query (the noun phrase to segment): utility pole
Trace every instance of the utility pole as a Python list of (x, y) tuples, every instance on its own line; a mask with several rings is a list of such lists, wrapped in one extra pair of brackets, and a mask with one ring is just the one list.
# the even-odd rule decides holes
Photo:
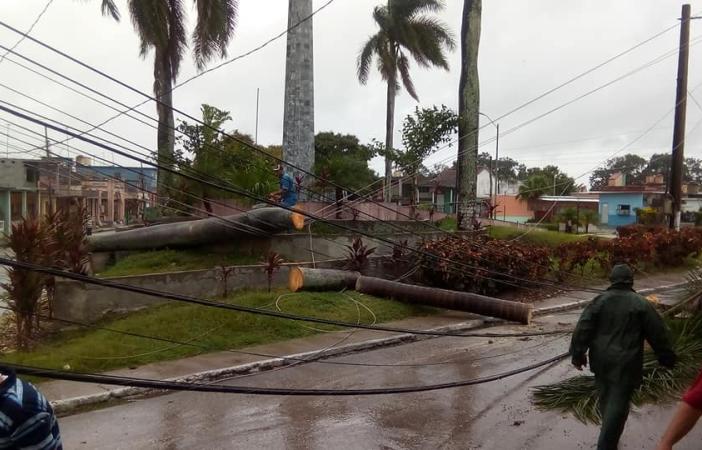
[(495, 198), (493, 204), (493, 219), (497, 218), (496, 217), (497, 199), (500, 194), (499, 190), (500, 186), (499, 173), (499, 138), (500, 128), (499, 123), (496, 123), (496, 137), (495, 160), (495, 165), (496, 187)]
[(256, 110), (255, 131), (255, 143), (257, 146), (258, 142), (258, 138), (259, 118), (259, 106), (260, 92), (260, 88), (257, 88), (256, 103)]
[(682, 197), (682, 187), (686, 114), (687, 85), (688, 75), (689, 43), (691, 12), (690, 4), (684, 4), (682, 10), (678, 67), (676, 100), (673, 145), (671, 163), (671, 193), (673, 198), (672, 213), (670, 220), (670, 228), (680, 229), (680, 224)]

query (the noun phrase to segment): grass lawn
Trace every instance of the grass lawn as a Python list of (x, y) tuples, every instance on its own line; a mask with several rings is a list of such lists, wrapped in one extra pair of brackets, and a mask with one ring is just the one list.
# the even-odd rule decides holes
[[(116, 319), (103, 321), (99, 326), (180, 341), (186, 341), (206, 346), (213, 351), (232, 349), (308, 336), (319, 332), (305, 326), (331, 330), (331, 327), (182, 303), (169, 303)], [(50, 368), (60, 369), (66, 364), (76, 371), (98, 372), (187, 357), (206, 352), (202, 349), (189, 346), (180, 346), (142, 338), (126, 336), (108, 331), (83, 329), (60, 332), (44, 339), (44, 343), (31, 351), (9, 353), (2, 356), (3, 361)], [(355, 303), (341, 293), (301, 293), (284, 296), (279, 303), (283, 311), (303, 315), (354, 322), (358, 321), (358, 311)], [(365, 296), (352, 292), (351, 296), (372, 310), (380, 323), (414, 316), (434, 314), (434, 309)], [(275, 309), (274, 301), (283, 291), (271, 293), (250, 291), (235, 294), (225, 301), (253, 307)], [(372, 323), (372, 315), (361, 306), (361, 323)]]
[(194, 250), (159, 250), (136, 253), (121, 259), (115, 264), (97, 275), (103, 277), (126, 276), (153, 273), (205, 269), (221, 266), (258, 264), (262, 257), (245, 256), (227, 253), (217, 253)]
[[(505, 240), (512, 239), (522, 236), (519, 241), (530, 244), (554, 247), (562, 244), (587, 239), (584, 235), (569, 234), (560, 232), (537, 230), (529, 230), (500, 226), (489, 226), (489, 234), (492, 238)], [(525, 234), (528, 230), (529, 232)]]

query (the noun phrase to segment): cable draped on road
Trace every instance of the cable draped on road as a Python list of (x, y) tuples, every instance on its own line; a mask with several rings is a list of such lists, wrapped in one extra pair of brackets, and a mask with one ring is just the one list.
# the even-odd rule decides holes
[(27, 366), (3, 363), (21, 375), (42, 377), (59, 380), (93, 383), (148, 389), (165, 390), (257, 395), (294, 396), (362, 396), (377, 395), (406, 394), (441, 390), (483, 384), (514, 376), (559, 362), (568, 357), (570, 353), (564, 353), (543, 361), (505, 372), (481, 378), (421, 386), (390, 387), (385, 388), (345, 389), (295, 389), (216, 385), (175, 381), (166, 381), (86, 373), (77, 373)]

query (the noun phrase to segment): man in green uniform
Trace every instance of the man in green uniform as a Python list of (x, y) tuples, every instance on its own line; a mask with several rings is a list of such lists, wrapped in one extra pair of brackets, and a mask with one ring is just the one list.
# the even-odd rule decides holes
[(599, 405), (602, 418), (602, 425), (597, 446), (598, 450), (616, 449), (628, 416), (631, 397), (642, 381), (644, 339), (650, 344), (656, 354), (661, 365), (672, 368), (675, 363), (675, 354), (671, 348), (664, 323), (652, 304), (633, 290), (633, 273), (628, 265), (616, 265), (610, 276), (611, 286), (586, 307), (579, 320), (573, 335), (570, 348), (573, 365), (579, 370), (588, 363), (586, 354), (589, 350), (590, 368), (594, 374), (599, 392)]

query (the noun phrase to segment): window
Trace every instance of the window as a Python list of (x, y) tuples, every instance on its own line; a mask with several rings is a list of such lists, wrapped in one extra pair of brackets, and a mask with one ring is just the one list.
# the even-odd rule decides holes
[(38, 180), (38, 171), (37, 167), (29, 166), (25, 166), (26, 168), (26, 182), (31, 183), (36, 183)]
[(631, 206), (627, 204), (619, 204), (617, 208), (617, 215), (623, 216), (627, 216), (631, 215)]

